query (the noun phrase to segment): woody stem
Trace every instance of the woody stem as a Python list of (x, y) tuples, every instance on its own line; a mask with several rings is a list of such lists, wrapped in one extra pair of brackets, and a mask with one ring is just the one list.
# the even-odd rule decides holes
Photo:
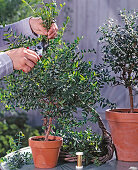
[(50, 117), (49, 119), (48, 128), (45, 135), (45, 141), (48, 141), (48, 137), (50, 133), (52, 125), (52, 118)]
[(130, 86), (128, 87), (129, 91), (130, 101), (130, 112), (133, 113), (134, 111), (133, 100), (132, 87)]

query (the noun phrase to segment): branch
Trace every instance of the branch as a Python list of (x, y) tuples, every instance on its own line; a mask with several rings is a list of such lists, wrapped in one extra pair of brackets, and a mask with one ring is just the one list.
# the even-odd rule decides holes
[(45, 141), (48, 141), (48, 137), (50, 133), (52, 125), (52, 118), (50, 116), (49, 120), (48, 129), (45, 136)]

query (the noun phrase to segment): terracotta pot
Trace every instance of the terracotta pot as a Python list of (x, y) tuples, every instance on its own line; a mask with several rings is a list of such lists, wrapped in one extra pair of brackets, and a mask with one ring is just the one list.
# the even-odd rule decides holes
[(117, 159), (123, 161), (138, 161), (138, 109), (134, 109), (134, 112), (137, 112), (135, 113), (128, 113), (129, 109), (116, 109), (112, 110), (107, 110), (106, 113), (106, 118), (108, 121), (111, 132), (111, 133), (115, 147), (116, 147), (117, 155)]
[(37, 136), (29, 138), (29, 146), (31, 147), (34, 163), (35, 167), (38, 168), (54, 168), (57, 164), (58, 159), (61, 145), (62, 145), (63, 141), (64, 140), (60, 137), (56, 136), (49, 136), (49, 139), (54, 141), (39, 141), (33, 140), (31, 139), (36, 139), (44, 137), (45, 136)]

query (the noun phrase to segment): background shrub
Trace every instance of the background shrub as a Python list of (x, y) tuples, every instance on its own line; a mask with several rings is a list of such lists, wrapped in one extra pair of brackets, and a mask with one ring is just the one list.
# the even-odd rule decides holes
[[(32, 11), (27, 8), (25, 8), (22, 2), (22, 0), (0, 0), (0, 24), (10, 24), (17, 21), (25, 18), (30, 16)], [(36, 3), (40, 0), (31, 0), (30, 3), (32, 6), (38, 4)], [(29, 2), (29, 1), (30, 0), (26, 1)]]
[(35, 129), (28, 125), (27, 124), (27, 116), (23, 113), (18, 114), (18, 115), (14, 116), (16, 115), (5, 116), (0, 122), (0, 157), (1, 157), (7, 154), (6, 153), (10, 148), (9, 140), (11, 136), (12, 137), (15, 138), (15, 135), (19, 133), (21, 130), (24, 134), (25, 136), (25, 140), (24, 138), (22, 145), (24, 147), (28, 146), (28, 138), (32, 136), (36, 136), (40, 135), (39, 130), (35, 128)]

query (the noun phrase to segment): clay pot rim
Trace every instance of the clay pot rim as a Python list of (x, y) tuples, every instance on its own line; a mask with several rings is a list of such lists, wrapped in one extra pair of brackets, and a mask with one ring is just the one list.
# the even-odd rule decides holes
[[(117, 109), (112, 109), (112, 110), (110, 109), (106, 110), (106, 120), (110, 121), (119, 122), (130, 123), (135, 122), (133, 123), (138, 123), (138, 113), (127, 113), (128, 110), (130, 110), (130, 109), (126, 109), (121, 108)], [(122, 111), (126, 111), (126, 113), (124, 112), (122, 113), (118, 112), (122, 110)], [(134, 110), (138, 112), (138, 109), (134, 109)]]
[(37, 142), (46, 142), (51, 143), (61, 141), (63, 141), (63, 138), (59, 136), (55, 136), (49, 135), (49, 137), (58, 138), (60, 138), (58, 140), (48, 141), (41, 141), (33, 140), (31, 139), (44, 138), (46, 136), (33, 136), (29, 138), (30, 141)]
[[(134, 108), (134, 112), (135, 111), (137, 112), (131, 113), (126, 112), (131, 110), (128, 108), (117, 108), (115, 109), (107, 109), (106, 112), (112, 112), (114, 114), (120, 114), (118, 113), (123, 114), (133, 115), (136, 114), (137, 116), (138, 112), (138, 108)], [(119, 111), (124, 111), (122, 112)]]

